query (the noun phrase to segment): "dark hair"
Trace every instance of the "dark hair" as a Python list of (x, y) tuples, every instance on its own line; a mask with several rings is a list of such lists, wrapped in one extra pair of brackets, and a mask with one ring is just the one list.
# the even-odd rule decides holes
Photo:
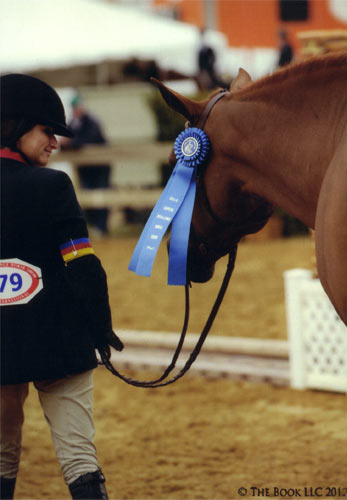
[(19, 119), (11, 118), (3, 118), (1, 121), (1, 137), (0, 148), (7, 147), (13, 150), (17, 150), (17, 142), (20, 138), (24, 134), (32, 129), (37, 123), (35, 120), (26, 118), (17, 118)]

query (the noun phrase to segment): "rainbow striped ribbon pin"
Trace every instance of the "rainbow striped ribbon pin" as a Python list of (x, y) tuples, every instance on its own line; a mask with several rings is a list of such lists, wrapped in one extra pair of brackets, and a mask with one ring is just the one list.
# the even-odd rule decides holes
[(91, 245), (89, 238), (80, 238), (78, 239), (71, 239), (67, 242), (61, 245), (60, 246), (60, 251), (63, 258), (64, 262), (68, 262), (77, 258), (90, 254), (94, 254), (94, 251)]

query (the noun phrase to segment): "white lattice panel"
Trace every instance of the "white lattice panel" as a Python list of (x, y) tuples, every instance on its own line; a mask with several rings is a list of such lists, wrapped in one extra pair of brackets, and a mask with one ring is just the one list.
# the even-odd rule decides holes
[(291, 386), (298, 388), (312, 388), (347, 392), (347, 329), (338, 316), (318, 280), (311, 277), (311, 272), (304, 270), (292, 270), (285, 273), (286, 302), (288, 333), (290, 344), (290, 358)]

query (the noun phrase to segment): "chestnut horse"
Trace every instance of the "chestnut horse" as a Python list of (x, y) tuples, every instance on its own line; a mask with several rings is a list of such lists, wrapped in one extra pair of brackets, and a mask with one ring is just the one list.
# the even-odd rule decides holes
[[(343, 321), (347, 324), (347, 54), (335, 54), (308, 60), (288, 67), (253, 83), (247, 72), (241, 69), (225, 95), (214, 105), (204, 126), (211, 143), (211, 151), (207, 163), (199, 173), (197, 191), (191, 227), (188, 262), (189, 278), (193, 281), (205, 282), (212, 276), (215, 261), (237, 247), (237, 243), (243, 235), (257, 231), (266, 224), (274, 205), (281, 208), (315, 230), (317, 269), (323, 286)], [(169, 106), (184, 116), (195, 127), (203, 111), (214, 94), (202, 102), (193, 101), (156, 82), (163, 97)]]

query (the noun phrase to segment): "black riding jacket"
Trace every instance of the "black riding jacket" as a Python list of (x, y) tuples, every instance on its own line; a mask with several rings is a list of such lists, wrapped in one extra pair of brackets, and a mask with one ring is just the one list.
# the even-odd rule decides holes
[[(92, 252), (91, 246), (87, 246), (87, 253), (82, 256), (72, 247), (72, 260), (65, 262), (63, 250), (69, 242), (73, 245), (80, 241), (88, 241), (88, 232), (82, 211), (77, 201), (73, 186), (68, 176), (62, 172), (30, 165), (21, 160), (20, 155), (10, 158), (1, 158), (1, 259), (19, 259), (41, 269), (43, 289), (26, 304), (1, 305), (0, 309), (1, 321), (1, 385), (14, 384), (35, 380), (60, 378), (70, 374), (79, 373), (97, 366), (95, 347), (104, 335), (111, 330), (112, 324), (105, 273), (98, 258)], [(12, 280), (17, 287), (17, 281)]]

